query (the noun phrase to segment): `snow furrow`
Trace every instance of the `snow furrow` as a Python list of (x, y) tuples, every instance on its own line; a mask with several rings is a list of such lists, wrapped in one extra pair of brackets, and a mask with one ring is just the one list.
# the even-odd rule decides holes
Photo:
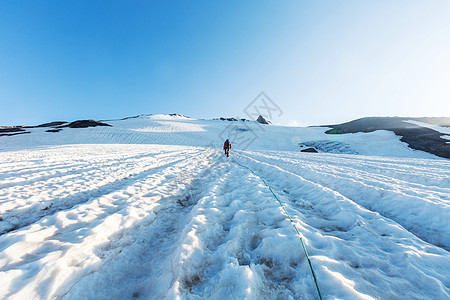
[[(93, 201), (74, 207), (67, 211), (61, 211), (45, 218), (30, 227), (6, 234), (0, 237), (0, 247), (2, 251), (0, 257), (0, 273), (15, 278), (24, 285), (12, 287), (5, 285), (0, 294), (8, 295), (14, 298), (35, 298), (52, 298), (58, 291), (65, 295), (70, 287), (86, 275), (102, 268), (104, 262), (110, 260), (126, 246), (134, 242), (135, 236), (133, 229), (155, 221), (155, 214), (166, 201), (169, 194), (180, 195), (180, 190), (189, 189), (189, 184), (193, 184), (191, 178), (206, 168), (212, 154), (198, 152), (196, 155), (186, 156), (184, 161), (163, 168), (157, 173), (135, 180), (134, 184), (100, 197)], [(38, 288), (41, 280), (51, 280), (55, 282), (50, 289), (44, 291)], [(53, 278), (51, 274), (65, 270), (57, 278)], [(28, 271), (23, 274), (15, 272), (25, 267)], [(182, 198), (180, 204), (174, 201), (178, 205), (183, 205)], [(29, 256), (35, 256), (30, 261)], [(178, 172), (179, 176), (172, 176)], [(24, 239), (25, 236), (33, 239)]]
[[(1, 184), (0, 188), (3, 188), (2, 194), (8, 194), (12, 192), (19, 192), (33, 189), (35, 185), (40, 185), (41, 188), (49, 188), (43, 185), (46, 184), (57, 184), (64, 186), (68, 181), (72, 184), (70, 180), (75, 178), (83, 179), (91, 175), (93, 175), (100, 178), (105, 176), (109, 173), (116, 173), (119, 169), (129, 169), (132, 175), (135, 168), (141, 168), (141, 165), (152, 164), (155, 159), (162, 158), (155, 153), (143, 154), (128, 158), (112, 158), (108, 161), (98, 160), (87, 161), (83, 164), (78, 165), (74, 168), (66, 165), (62, 166), (56, 171), (49, 174), (48, 170), (44, 170), (31, 176), (26, 176), (27, 174), (23, 174), (18, 177), (15, 177), (15, 181), (9, 182), (5, 179), (6, 183)], [(173, 152), (173, 156), (183, 153), (181, 151)], [(105, 172), (99, 176), (98, 172)], [(128, 164), (124, 168), (124, 163)], [(11, 186), (10, 190), (6, 189)], [(2, 201), (0, 197), (0, 204)]]
[[(47, 178), (49, 171), (59, 171), (55, 173), (59, 176), (74, 170), (85, 169), (86, 167), (94, 168), (118, 165), (124, 161), (130, 162), (134, 161), (138, 161), (143, 157), (156, 155), (153, 153), (149, 154), (147, 153), (143, 153), (136, 155), (126, 155), (126, 153), (119, 156), (117, 154), (111, 155), (99, 155), (88, 157), (83, 157), (83, 159), (78, 160), (73, 164), (69, 159), (71, 157), (58, 156), (58, 160), (52, 159), (51, 162), (47, 159), (45, 161), (33, 162), (37, 164), (37, 166), (31, 167), (26, 167), (26, 166), (5, 172), (0, 176), (0, 180), (5, 181), (10, 181), (15, 178), (14, 184), (15, 183), (22, 185)], [(8, 185), (2, 184), (1, 189)], [(175, 152), (181, 153), (179, 150)], [(26, 179), (22, 178), (26, 175)], [(21, 181), (17, 181), (18, 177)]]
[(2, 213), (2, 219), (0, 222), (0, 235), (29, 225), (37, 221), (46, 216), (51, 215), (59, 211), (68, 209), (76, 205), (90, 201), (94, 199), (111, 193), (118, 189), (123, 189), (132, 184), (137, 180), (142, 180), (154, 173), (176, 163), (185, 160), (178, 157), (170, 161), (148, 166), (136, 173), (128, 171), (124, 174), (110, 180), (104, 184), (79, 191), (75, 193), (71, 193), (65, 197), (41, 200), (39, 198), (28, 205), (21, 208), (12, 208)]
[[(307, 248), (324, 299), (450, 299), (450, 255), (448, 251), (450, 227), (450, 161), (419, 151), (411, 150), (391, 132), (382, 131), (334, 136), (325, 134), (326, 128), (289, 128), (277, 126), (262, 126), (254, 122), (207, 121), (174, 116), (153, 115), (108, 122), (114, 126), (77, 129), (67, 128), (56, 134), (45, 133), (46, 128), (30, 128), (31, 134), (2, 139), (0, 154), (0, 230), (11, 231), (0, 234), (0, 299), (317, 299), (317, 292), (309, 266), (293, 224), (299, 229)], [(344, 143), (362, 155), (299, 153), (298, 142), (332, 140)], [(223, 135), (229, 134), (233, 144), (230, 158), (226, 158), (220, 150)], [(293, 221), (289, 222), (272, 192), (280, 199)], [(246, 151), (237, 150), (256, 135)]]
[[(422, 241), (391, 220), (365, 209), (349, 199), (327, 188), (303, 178), (299, 175), (286, 171), (278, 167), (257, 161), (240, 155), (238, 160), (263, 176), (264, 180), (272, 186), (284, 203), (305, 238), (311, 259), (316, 267), (320, 285), (323, 289), (323, 294), (336, 293), (332, 284), (341, 276), (358, 283), (352, 287), (359, 293), (371, 295), (387, 295), (394, 294), (406, 297), (421, 294), (425, 298), (429, 293), (420, 290), (420, 285), (432, 280), (435, 286), (435, 298), (448, 297), (450, 290), (450, 282), (445, 275), (445, 269), (450, 266), (448, 252)], [(371, 286), (375, 277), (380, 284)]]
[[(285, 161), (282, 157), (273, 157), (262, 160), (279, 166), (296, 174), (301, 174), (301, 176), (336, 191), (366, 208), (372, 211), (376, 211), (382, 215), (393, 220), (417, 236), (426, 241), (447, 250), (450, 250), (450, 224), (447, 222), (450, 217), (450, 208), (448, 204), (446, 195), (442, 194), (442, 199), (437, 193), (432, 197), (427, 196), (426, 192), (421, 192), (417, 195), (407, 195), (415, 192), (402, 193), (402, 189), (409, 189), (408, 186), (401, 185), (392, 187), (388, 184), (381, 182), (372, 181), (372, 185), (367, 181), (359, 177), (356, 172), (347, 169), (347, 173), (351, 173), (350, 177), (343, 175), (339, 176), (339, 172), (335, 172), (330, 166), (330, 172), (322, 172), (303, 166), (302, 162)], [(431, 219), (430, 215), (437, 215)], [(248, 154), (242, 153), (247, 158)]]
[[(138, 227), (134, 232), (135, 240), (125, 247), (121, 248), (120, 252), (114, 259), (105, 263), (101, 271), (89, 274), (72, 287), (63, 299), (76, 299), (90, 297), (102, 300), (104, 293), (104, 283), (113, 284), (109, 288), (108, 297), (120, 299), (129, 298), (145, 298), (162, 299), (173, 284), (175, 271), (172, 266), (175, 251), (179, 243), (179, 238), (190, 218), (189, 213), (208, 190), (215, 185), (214, 181), (227, 171), (224, 167), (214, 163), (217, 157), (217, 151), (211, 156), (215, 159), (208, 159), (199, 174), (185, 174), (180, 179), (184, 188), (165, 199), (160, 201), (160, 205), (153, 222)], [(119, 266), (122, 272), (114, 272)], [(129, 283), (126, 287), (122, 286), (125, 281)], [(190, 164), (194, 164), (196, 160), (190, 160)]]
[(313, 287), (306, 261), (301, 251), (300, 242), (293, 229), (272, 197), (268, 189), (264, 189), (259, 179), (245, 170), (233, 167), (199, 203), (192, 213), (192, 220), (183, 233), (177, 257), (173, 264), (179, 267), (175, 284), (168, 294), (168, 298), (180, 297), (190, 299), (216, 299), (233, 291), (234, 297), (244, 299), (274, 298), (279, 297), (286, 298), (303, 296), (312, 297), (316, 292)]
[(357, 156), (350, 157), (346, 155), (331, 155), (321, 154), (313, 156), (302, 153), (295, 153), (284, 152), (278, 153), (265, 151), (263, 152), (250, 152), (257, 157), (261, 157), (267, 159), (271, 159), (277, 157), (285, 162), (291, 162), (304, 167), (320, 168), (320, 170), (330, 170), (331, 172), (339, 170), (345, 172), (349, 170), (368, 173), (381, 178), (400, 180), (402, 184), (411, 185), (423, 188), (427, 188), (431, 191), (435, 188), (444, 192), (447, 191), (450, 184), (450, 178), (448, 175), (450, 163), (445, 160), (422, 160), (416, 159), (413, 164), (409, 159), (393, 158), (367, 157), (363, 159)]

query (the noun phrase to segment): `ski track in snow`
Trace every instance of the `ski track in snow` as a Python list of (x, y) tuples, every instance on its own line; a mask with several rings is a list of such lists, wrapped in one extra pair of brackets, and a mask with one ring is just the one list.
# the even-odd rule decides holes
[[(298, 236), (263, 180), (268, 183), (283, 203), (302, 234), (325, 299), (426, 299), (445, 299), (450, 297), (450, 243), (450, 196), (449, 161), (442, 160), (369, 157), (269, 151), (236, 151), (227, 159), (220, 151), (201, 147), (151, 145), (75, 145), (0, 153), (0, 297), (15, 299), (131, 299), (225, 299), (318, 299), (314, 282)], [(235, 160), (253, 170), (258, 176), (236, 164)], [(173, 132), (178, 124), (171, 124)]]

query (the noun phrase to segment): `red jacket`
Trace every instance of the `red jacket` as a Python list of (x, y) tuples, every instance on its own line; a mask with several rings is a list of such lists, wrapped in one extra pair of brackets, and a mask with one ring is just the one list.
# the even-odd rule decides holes
[[(231, 142), (229, 142), (228, 147), (230, 150), (232, 147)], [(226, 142), (225, 140), (223, 147), (225, 150), (226, 146)]]

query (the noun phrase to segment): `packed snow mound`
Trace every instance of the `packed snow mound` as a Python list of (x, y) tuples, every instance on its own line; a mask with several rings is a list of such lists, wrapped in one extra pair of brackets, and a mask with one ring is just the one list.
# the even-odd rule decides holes
[[(325, 132), (330, 128), (318, 127), (304, 127), (266, 126), (254, 121), (242, 121), (226, 122), (219, 120), (199, 120), (175, 114), (169, 115), (162, 115), (142, 115), (116, 120), (101, 121), (112, 126), (103, 126), (84, 128), (64, 128), (60, 131), (31, 127), (26, 130), (31, 134), (21, 134), (14, 136), (0, 137), (0, 151), (31, 149), (42, 146), (74, 144), (150, 144), (200, 146), (214, 146), (219, 147), (227, 137), (236, 149), (265, 150), (300, 151), (299, 144), (310, 143), (320, 141), (319, 151), (325, 152), (385, 156), (431, 158), (435, 156), (422, 151), (413, 150), (397, 136), (393, 132), (380, 130), (366, 133), (343, 134), (331, 135)], [(328, 145), (339, 145), (344, 147), (333, 147), (342, 151), (333, 150)]]

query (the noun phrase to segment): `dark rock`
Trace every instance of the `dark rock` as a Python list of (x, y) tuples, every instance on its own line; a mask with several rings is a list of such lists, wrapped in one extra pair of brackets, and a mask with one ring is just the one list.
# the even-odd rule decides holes
[(0, 136), (12, 136), (21, 134), (25, 134), (30, 133), (21, 128), (23, 126), (13, 126), (9, 127), (1, 127), (0, 130)]
[(178, 117), (191, 118), (184, 115), (175, 113), (170, 114), (168, 115), (174, 117)]
[(31, 132), (24, 131), (20, 131), (22, 132), (8, 133), (0, 134), (0, 136), (11, 136), (23, 134), (28, 134)]
[(50, 130), (46, 130), (46, 132), (54, 133), (59, 132), (63, 129), (48, 129)]
[(302, 149), (301, 152), (318, 153), (318, 152), (316, 149), (312, 148), (305, 148), (307, 149)]
[(83, 128), (101, 126), (108, 126), (112, 127), (112, 125), (111, 125), (94, 120), (78, 120), (62, 126), (58, 126), (57, 128), (63, 128), (67, 127), (72, 128)]
[(267, 124), (267, 125), (271, 124), (271, 122), (266, 120), (265, 118), (260, 115), (259, 116), (256, 121), (262, 124)]
[(234, 118), (228, 118), (220, 117), (219, 120), (226, 121), (240, 121), (238, 119)]
[(55, 121), (53, 122), (52, 122), (41, 124), (33, 127), (39, 128), (42, 127), (55, 127), (60, 126), (67, 123), (68, 122), (62, 121)]
[(237, 122), (246, 122), (250, 120), (248, 120), (243, 118), (239, 119), (233, 118), (227, 118), (221, 117), (219, 118), (215, 118), (212, 120), (220, 120), (224, 121)]
[(18, 132), (25, 131), (25, 130), (19, 127), (4, 127), (0, 128), (0, 133), (7, 133)]

